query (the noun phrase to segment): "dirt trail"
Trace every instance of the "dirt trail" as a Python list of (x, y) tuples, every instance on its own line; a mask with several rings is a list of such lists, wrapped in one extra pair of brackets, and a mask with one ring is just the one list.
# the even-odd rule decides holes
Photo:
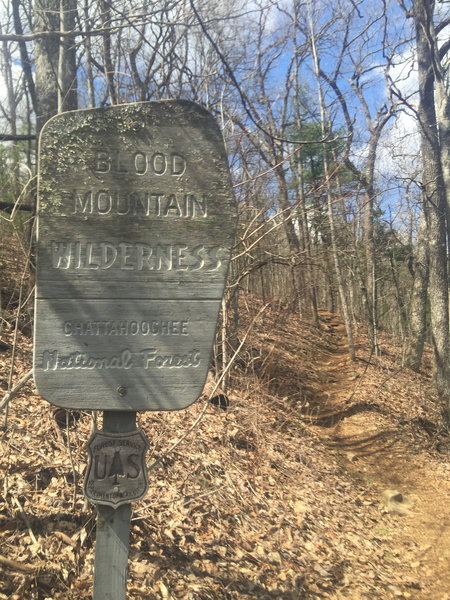
[[(348, 357), (345, 329), (339, 317), (326, 313), (321, 316), (325, 327), (333, 334), (335, 349), (318, 361), (326, 376), (318, 395), (322, 398), (320, 435), (326, 443), (344, 458), (348, 470), (356, 477), (361, 478), (378, 492), (381, 511), (392, 518), (388, 527), (379, 529), (378, 537), (389, 540), (391, 551), (385, 558), (393, 573), (404, 581), (404, 586), (392, 586), (392, 598), (411, 598), (415, 600), (450, 600), (450, 456), (443, 460), (441, 456), (415, 444), (402, 433), (398, 422), (384, 411), (379, 411), (376, 404), (357, 402), (355, 389), (371, 384), (364, 362), (352, 363)], [(387, 568), (388, 564), (378, 565)]]

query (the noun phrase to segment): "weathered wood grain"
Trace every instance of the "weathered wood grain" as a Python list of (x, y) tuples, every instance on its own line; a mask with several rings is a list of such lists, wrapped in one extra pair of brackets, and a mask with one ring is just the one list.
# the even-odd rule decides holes
[(37, 303), (36, 320), (36, 338), (40, 341), (35, 350), (35, 362), (42, 367), (35, 372), (38, 389), (45, 388), (47, 400), (58, 405), (63, 384), (65, 405), (70, 407), (101, 410), (114, 403), (119, 410), (166, 410), (168, 401), (171, 409), (182, 408), (200, 396), (206, 378), (214, 336), (219, 302), (208, 300), (189, 301), (169, 300), (62, 300), (42, 299)]
[(163, 101), (63, 113), (47, 122), (40, 139), (37, 262), (37, 288), (34, 371), (38, 390), (49, 402), (68, 408), (115, 410), (171, 410), (186, 407), (200, 395), (207, 375), (214, 335), (234, 237), (236, 213), (222, 137), (213, 117), (202, 108), (187, 101)]
[[(93, 600), (126, 600), (127, 594), (127, 583), (131, 504), (126, 504), (115, 509), (108, 506), (97, 505), (97, 519), (94, 573)], [(135, 430), (135, 412), (125, 414), (112, 411), (104, 413), (103, 426), (103, 431), (111, 433), (123, 433)]]

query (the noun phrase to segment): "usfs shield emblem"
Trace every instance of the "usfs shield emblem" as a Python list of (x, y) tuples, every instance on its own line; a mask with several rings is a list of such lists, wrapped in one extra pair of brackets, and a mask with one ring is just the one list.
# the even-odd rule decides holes
[(109, 433), (97, 431), (92, 435), (88, 443), (89, 459), (84, 486), (85, 496), (94, 503), (108, 505), (114, 508), (138, 500), (144, 496), (148, 489), (147, 471), (145, 465), (145, 455), (148, 448), (148, 443), (142, 431), (138, 429), (129, 433)]

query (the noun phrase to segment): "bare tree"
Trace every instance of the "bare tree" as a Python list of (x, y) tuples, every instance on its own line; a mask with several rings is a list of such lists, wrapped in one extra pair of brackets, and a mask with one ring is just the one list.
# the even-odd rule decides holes
[(422, 175), (422, 188), (425, 200), (428, 230), (428, 244), (430, 264), (429, 291), (431, 311), (431, 322), (435, 364), (434, 377), (438, 391), (449, 403), (450, 399), (449, 356), (450, 346), (447, 252), (447, 199), (450, 191), (446, 188), (442, 165), (442, 151), (436, 107), (436, 47), (437, 39), (433, 21), (435, 4), (433, 0), (414, 0), (411, 13), (414, 20), (420, 101), (418, 111), (418, 119), (420, 127), (423, 170)]

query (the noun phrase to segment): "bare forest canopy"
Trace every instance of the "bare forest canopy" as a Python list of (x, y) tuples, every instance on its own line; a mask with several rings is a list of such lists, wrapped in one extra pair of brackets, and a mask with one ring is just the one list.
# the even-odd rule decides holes
[(424, 341), (434, 341), (436, 387), (443, 398), (450, 399), (450, 342), (448, 284), (450, 173), (450, 114), (448, 65), (450, 9), (446, 3), (429, 0), (376, 1), (372, 0), (255, 0), (164, 0), (146, 1), (2, 0), (1, 9), (0, 229), (0, 261), (2, 328), (9, 320), (28, 330), (32, 321), (33, 269), (33, 221), (36, 187), (36, 140), (44, 123), (56, 113), (68, 110), (170, 98), (191, 100), (204, 106), (216, 117), (224, 136), (241, 220), (225, 299), (220, 358), (224, 368), (238, 345), (239, 295), (250, 291), (265, 302), (277, 299), (319, 326), (318, 307), (342, 314), (352, 359), (354, 355), (353, 333), (358, 322), (366, 324), (375, 355), (379, 349), (379, 331), (388, 330), (402, 341), (404, 365), (420, 370)]

